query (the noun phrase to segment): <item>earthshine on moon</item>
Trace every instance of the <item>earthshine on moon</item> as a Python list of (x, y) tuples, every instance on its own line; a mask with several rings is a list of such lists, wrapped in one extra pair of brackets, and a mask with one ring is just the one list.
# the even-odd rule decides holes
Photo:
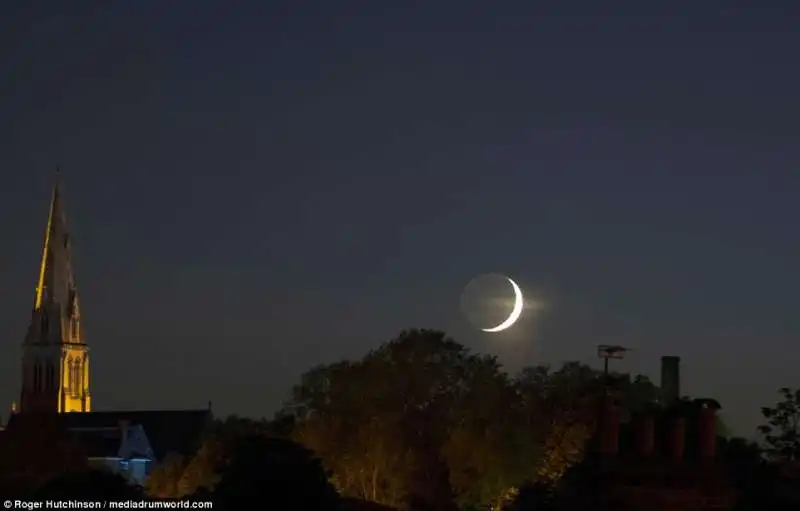
[(483, 328), (482, 331), (489, 333), (494, 333), (503, 331), (514, 325), (521, 315), (524, 307), (524, 299), (523, 294), (519, 286), (511, 278), (507, 277), (506, 278), (511, 285), (513, 289), (515, 297), (515, 300), (513, 308), (509, 316), (503, 322), (496, 326), (491, 328)]

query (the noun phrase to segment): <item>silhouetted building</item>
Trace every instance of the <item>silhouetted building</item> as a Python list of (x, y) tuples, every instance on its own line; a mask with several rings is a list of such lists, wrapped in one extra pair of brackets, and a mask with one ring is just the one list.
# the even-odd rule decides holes
[(619, 420), (619, 408), (611, 402), (606, 403), (600, 416), (596, 457), (589, 473), (589, 479), (598, 499), (610, 508), (653, 511), (698, 511), (731, 509), (735, 503), (736, 493), (729, 480), (726, 470), (717, 459), (716, 413), (721, 407), (714, 399), (680, 400), (679, 357), (662, 357), (662, 404), (654, 404), (632, 417), (629, 424), (622, 426)]
[(213, 418), (210, 410), (189, 410), (167, 411), (94, 412), (75, 414), (47, 414), (25, 413), (12, 415), (7, 426), (9, 431), (19, 427), (22, 431), (41, 422), (43, 418), (67, 432), (84, 449), (90, 465), (99, 469), (106, 469), (121, 475), (133, 483), (141, 485), (156, 463), (172, 452), (189, 458), (196, 451)]

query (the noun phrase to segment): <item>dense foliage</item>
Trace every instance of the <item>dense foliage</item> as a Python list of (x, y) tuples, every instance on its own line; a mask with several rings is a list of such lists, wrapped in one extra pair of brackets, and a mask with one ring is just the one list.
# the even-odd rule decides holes
[[(585, 444), (594, 431), (595, 406), (602, 390), (601, 374), (587, 366), (572, 362), (555, 371), (545, 366), (527, 368), (514, 377), (507, 375), (494, 357), (474, 354), (439, 331), (409, 330), (359, 360), (316, 367), (303, 376), (284, 412), (296, 418), (293, 437), (319, 454), (333, 475), (332, 480), (342, 494), (398, 507), (422, 501), (433, 507), (452, 500), (463, 508), (487, 509), (514, 495), (517, 487), (533, 481), (552, 483), (583, 456)], [(621, 399), (634, 409), (656, 399), (657, 389), (646, 378), (615, 377)]]

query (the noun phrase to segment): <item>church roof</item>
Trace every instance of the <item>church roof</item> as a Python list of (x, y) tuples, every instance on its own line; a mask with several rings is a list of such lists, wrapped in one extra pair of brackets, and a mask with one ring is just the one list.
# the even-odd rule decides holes
[[(120, 423), (126, 421), (132, 426), (140, 425), (146, 435), (156, 459), (161, 459), (171, 452), (187, 456), (192, 454), (198, 448), (204, 434), (213, 419), (211, 410), (200, 410), (119, 411), (52, 414), (46, 420), (55, 421), (67, 431), (82, 432), (108, 430), (112, 428), (119, 429)], [(42, 414), (19, 413), (10, 416), (8, 428), (25, 427), (26, 423), (35, 423), (42, 420)], [(96, 448), (99, 452), (107, 452), (114, 441), (110, 436), (105, 442), (102, 435), (90, 434), (93, 439), (88, 447)], [(118, 449), (119, 445), (118, 438), (116, 444)]]
[(105, 458), (114, 457), (118, 457), (122, 441), (122, 430), (119, 426), (115, 428), (101, 428), (83, 429), (76, 431), (70, 431), (70, 436), (75, 439), (82, 448), (88, 458), (99, 457)]

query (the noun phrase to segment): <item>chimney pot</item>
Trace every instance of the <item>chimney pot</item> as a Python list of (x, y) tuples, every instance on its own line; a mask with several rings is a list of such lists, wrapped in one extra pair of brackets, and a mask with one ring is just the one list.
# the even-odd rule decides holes
[(661, 360), (661, 392), (664, 405), (669, 406), (680, 400), (680, 357), (674, 356), (663, 356)]
[(706, 461), (710, 461), (714, 459), (716, 455), (717, 439), (717, 410), (720, 406), (715, 401), (705, 400), (701, 400), (698, 415), (698, 429), (697, 434), (699, 455), (701, 460)]

